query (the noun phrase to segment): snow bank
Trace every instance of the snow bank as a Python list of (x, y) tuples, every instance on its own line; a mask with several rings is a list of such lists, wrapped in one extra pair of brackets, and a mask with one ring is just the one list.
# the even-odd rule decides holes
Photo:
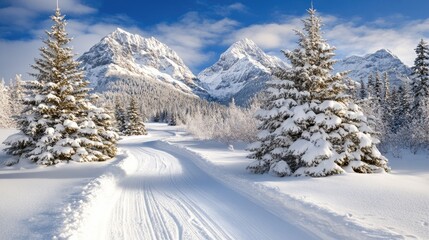
[(118, 193), (116, 186), (118, 181), (127, 175), (136, 171), (137, 167), (137, 160), (127, 152), (122, 153), (119, 157), (123, 158), (118, 163), (109, 167), (104, 174), (92, 180), (84, 187), (82, 191), (72, 196), (72, 197), (67, 205), (62, 211), (60, 220), (62, 223), (58, 230), (54, 234), (53, 239), (81, 239), (80, 232), (86, 232), (86, 229), (96, 228), (104, 218), (103, 217), (110, 206), (115, 200)]
[[(288, 222), (293, 223), (298, 227), (310, 232), (316, 236), (323, 239), (401, 239), (400, 235), (387, 229), (373, 228), (368, 228), (353, 220), (347, 215), (339, 214), (331, 210), (314, 203), (302, 201), (302, 199), (286, 194), (287, 191), (279, 191), (279, 186), (271, 186), (263, 182), (256, 181), (247, 174), (229, 174), (230, 166), (227, 167), (225, 163), (219, 166), (213, 165), (212, 159), (202, 152), (194, 145), (191, 147), (175, 143), (164, 141), (163, 144), (158, 146), (167, 149), (175, 148), (175, 152), (194, 157), (190, 158), (194, 163), (208, 174), (258, 204), (262, 206), (272, 213)], [(214, 147), (206, 144), (206, 146), (213, 154)]]
[(428, 152), (418, 155), (404, 154), (403, 159), (389, 157), (392, 167), (392, 173), (366, 174), (346, 173), (340, 176), (321, 178), (298, 177), (280, 178), (267, 175), (250, 174), (245, 171), (245, 167), (249, 164), (250, 159), (246, 159), (247, 152), (238, 144), (234, 146), (235, 151), (231, 152), (224, 144), (213, 141), (197, 141), (183, 133), (179, 134), (175, 137), (169, 138), (165, 144), (171, 144), (180, 151), (186, 151), (191, 153), (195, 156), (191, 160), (209, 174), (246, 196), (263, 205), (274, 214), (293, 222), (323, 239), (429, 239), (429, 193), (427, 189), (429, 178), (429, 171)]

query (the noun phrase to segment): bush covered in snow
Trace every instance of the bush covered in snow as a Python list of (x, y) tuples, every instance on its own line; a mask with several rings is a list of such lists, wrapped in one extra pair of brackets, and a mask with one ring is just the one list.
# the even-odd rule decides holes
[(205, 113), (199, 112), (193, 115), (189, 115), (186, 120), (186, 129), (196, 137), (199, 139), (214, 139), (229, 144), (235, 141), (241, 141), (248, 142), (253, 141), (256, 133), (257, 120), (253, 116), (258, 106), (256, 102), (248, 108), (241, 108), (235, 105), (235, 101), (232, 101), (228, 108), (222, 107), (217, 108)]

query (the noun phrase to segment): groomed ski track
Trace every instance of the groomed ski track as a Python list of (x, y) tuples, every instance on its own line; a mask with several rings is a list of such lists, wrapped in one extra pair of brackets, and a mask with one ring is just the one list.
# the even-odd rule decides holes
[(104, 219), (100, 219), (100, 225), (86, 233), (82, 232), (81, 236), (90, 239), (247, 239), (313, 239), (313, 237), (304, 231), (284, 221), (212, 177), (194, 164), (190, 157), (169, 147), (163, 142), (152, 138), (145, 142), (138, 138), (130, 138), (121, 142), (121, 148), (126, 149), (132, 157), (137, 159), (137, 170), (133, 173), (126, 176), (118, 182), (118, 193), (110, 210), (106, 209)]

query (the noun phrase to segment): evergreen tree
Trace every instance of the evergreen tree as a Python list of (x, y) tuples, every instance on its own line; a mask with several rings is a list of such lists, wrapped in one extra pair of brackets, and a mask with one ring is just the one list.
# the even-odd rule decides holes
[(125, 110), (119, 102), (117, 99), (115, 106), (115, 113), (116, 125), (117, 129), (120, 134), (125, 134), (126, 126), (126, 114)]
[(400, 128), (402, 124), (401, 118), (402, 116), (402, 108), (400, 100), (401, 95), (400, 95), (403, 90), (399, 90), (401, 87), (397, 89), (393, 88), (391, 92), (391, 95), (389, 103), (389, 107), (391, 110), (391, 114), (390, 129), (392, 133), (397, 133)]
[(368, 77), (367, 90), (368, 97), (374, 97), (375, 89), (375, 83), (372, 75), (371, 73)]
[(9, 128), (14, 126), (14, 123), (12, 117), (12, 113), (13, 111), (11, 107), (12, 107), (9, 91), (5, 85), (4, 81), (2, 79), (0, 82), (0, 128)]
[(391, 98), (390, 85), (387, 72), (386, 71), (383, 75), (383, 86), (384, 86), (382, 102), (383, 113), (382, 118), (384, 126), (385, 125), (387, 134), (391, 132), (392, 128), (391, 124), (393, 116), (392, 115), (391, 102)]
[(15, 119), (19, 118), (19, 116), (23, 110), (24, 106), (23, 107), (24, 97), (24, 82), (21, 75), (17, 74), (13, 82), (11, 82), (10, 87), (10, 96), (11, 102), (10, 100), (12, 114), (14, 118)]
[(175, 114), (173, 114), (170, 119), (168, 125), (172, 126), (176, 126), (177, 124), (177, 115)]
[(390, 94), (391, 94), (390, 87), (390, 83), (387, 72), (384, 72), (383, 77), (384, 92), (383, 90), (384, 97), (383, 95), (384, 102), (388, 103), (389, 102)]
[[(291, 137), (283, 137), (280, 135), (282, 131), (281, 126), (286, 123), (284, 119), (289, 119), (293, 118), (292, 111), (297, 104), (297, 100), (301, 98), (301, 94), (307, 95), (307, 93), (299, 92), (295, 87), (294, 80), (292, 82), (293, 72), (279, 69), (276, 73), (277, 79), (267, 82), (267, 87), (262, 99), (261, 109), (256, 112), (256, 117), (261, 123), (258, 128), (257, 140), (248, 146), (248, 150), (252, 152), (248, 157), (256, 160), (246, 168), (254, 173), (265, 173), (270, 171), (279, 176), (288, 176), (298, 169), (298, 162), (288, 152), (288, 148), (292, 142)], [(290, 121), (295, 127), (295, 131), (290, 131), (298, 133), (300, 126)]]
[(422, 39), (421, 40), (415, 50), (417, 56), (414, 62), (414, 66), (412, 68), (413, 73), (412, 76), (412, 91), (414, 94), (414, 100), (412, 108), (413, 116), (419, 116), (421, 108), (420, 105), (429, 95), (429, 47), (427, 43)]
[(417, 117), (412, 118), (411, 126), (412, 124), (411, 133), (412, 133), (411, 140), (411, 150), (415, 153), (420, 149), (428, 149), (429, 143), (429, 98), (425, 98), (420, 100), (419, 109), (416, 110), (421, 114)]
[(321, 35), (321, 22), (314, 9), (310, 9), (308, 18), (304, 20), (304, 32), (297, 32), (299, 37), (299, 47), (293, 51), (285, 53), (292, 65), (291, 69), (283, 70), (279, 75), (281, 80), (274, 81), (267, 92), (268, 98), (259, 115), (262, 121), (257, 142), (251, 145), (250, 150), (254, 153), (249, 156), (257, 160), (248, 167), (252, 172), (259, 173), (270, 171), (280, 176), (292, 175), (326, 176), (344, 172), (343, 168), (348, 168), (357, 172), (368, 173), (378, 171), (389, 170), (386, 159), (380, 154), (375, 145), (378, 141), (374, 137), (365, 117), (359, 108), (346, 93), (348, 89), (344, 82), (345, 73), (331, 74), (335, 62), (332, 58), (334, 49), (328, 45)]
[(91, 97), (92, 102), (86, 102), (88, 103), (86, 116), (79, 131), (81, 135), (86, 138), (81, 138), (81, 144), (84, 148), (80, 149), (84, 156), (80, 156), (86, 161), (105, 161), (115, 156), (117, 151), (116, 142), (119, 137), (113, 128), (112, 117), (106, 109), (96, 106), (96, 102), (98, 101), (98, 96), (94, 94)]
[(145, 126), (141, 117), (138, 112), (138, 109), (137, 104), (134, 98), (131, 98), (130, 104), (127, 113), (127, 121), (126, 126), (125, 135), (129, 136), (136, 135), (146, 135), (147, 133)]
[(357, 95), (359, 95), (359, 99), (361, 99), (361, 100), (366, 98), (367, 94), (367, 89), (365, 87), (365, 82), (364, 84), (363, 79), (361, 79), (360, 82), (359, 94)]
[(376, 102), (377, 101), (381, 107), (382, 104), (383, 98), (383, 83), (380, 76), (379, 72), (376, 72), (375, 75), (374, 89), (374, 94), (373, 96)]
[[(101, 154), (94, 158), (94, 148), (102, 148), (99, 142), (95, 141), (99, 132), (99, 126), (95, 122), (89, 123), (91, 117), (89, 114), (93, 107), (88, 98), (88, 82), (84, 80), (84, 74), (79, 66), (79, 62), (75, 61), (72, 50), (68, 45), (71, 40), (65, 30), (66, 22), (58, 7), (51, 18), (54, 23), (50, 31), (46, 32), (47, 38), (44, 42), (45, 46), (40, 48), (40, 58), (36, 59), (33, 67), (37, 73), (32, 74), (37, 80), (26, 83), (26, 89), (28, 96), (24, 101), (25, 107), (18, 122), (21, 132), (9, 137), (5, 142), (9, 147), (5, 150), (11, 154), (16, 155), (40, 164), (50, 165), (65, 161), (87, 161), (100, 160)], [(94, 130), (89, 137), (86, 132), (88, 126)]]

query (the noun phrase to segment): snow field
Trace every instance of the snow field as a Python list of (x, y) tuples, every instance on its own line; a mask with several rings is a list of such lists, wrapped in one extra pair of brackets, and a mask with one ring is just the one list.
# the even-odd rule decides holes
[[(428, 152), (413, 155), (407, 152), (402, 152), (402, 159), (388, 156), (393, 172), (386, 174), (370, 174), (366, 175), (350, 173), (325, 178), (293, 177), (280, 178), (268, 175), (249, 174), (245, 169), (251, 160), (246, 158), (245, 144), (234, 143), (233, 147), (213, 141), (198, 141), (177, 127), (172, 127), (165, 124), (147, 124), (149, 135), (124, 138), (119, 144), (121, 153), (116, 160), (104, 163), (60, 164), (54, 167), (37, 166), (23, 163), (14, 166), (0, 168), (0, 186), (2, 193), (0, 212), (1, 239), (247, 239), (309, 239), (313, 238), (330, 239), (429, 239), (429, 193), (427, 189), (429, 182)], [(14, 131), (1, 130), (0, 140)], [(7, 156), (1, 151), (0, 160)]]
[(87, 185), (82, 188), (82, 191), (73, 198), (62, 211), (61, 216), (63, 222), (57, 232), (52, 239), (82, 239), (82, 232), (89, 232), (97, 227), (105, 219), (104, 217), (109, 211), (110, 207), (117, 197), (117, 182), (126, 176), (136, 171), (137, 167), (136, 159), (126, 151), (118, 156), (119, 159), (117, 163), (109, 167), (104, 174), (90, 181)]
[(65, 205), (78, 193), (82, 192), (82, 187), (92, 179), (103, 174), (106, 168), (115, 161), (104, 162), (100, 163), (87, 163), (83, 164), (71, 162), (70, 164), (59, 164), (55, 166), (48, 167), (24, 162), (19, 163), (10, 167), (2, 165), (3, 161), (7, 160), (11, 157), (1, 150), (6, 146), (1, 144), (8, 136), (16, 132), (16, 130), (0, 129), (0, 187), (1, 191), (0, 206), (0, 239), (10, 240), (11, 239), (50, 239), (52, 235), (62, 224), (62, 218), (61, 214)]
[(415, 156), (404, 150), (403, 156), (399, 158), (388, 156), (393, 169), (393, 173), (367, 174), (346, 173), (341, 175), (324, 178), (296, 177), (280, 178), (267, 175), (249, 174), (244, 170), (251, 160), (244, 157), (249, 153), (244, 150), (246, 144), (235, 144), (234, 151), (229, 150), (227, 145), (211, 141), (197, 141), (183, 132), (179, 132), (178, 137), (168, 139), (170, 143), (190, 151), (199, 156), (200, 161), (195, 161), (199, 166), (237, 191), (263, 204), (270, 211), (284, 218), (292, 221), (322, 238), (349, 239), (429, 239), (429, 193), (426, 188), (429, 184), (429, 171), (428, 152), (423, 152)]

